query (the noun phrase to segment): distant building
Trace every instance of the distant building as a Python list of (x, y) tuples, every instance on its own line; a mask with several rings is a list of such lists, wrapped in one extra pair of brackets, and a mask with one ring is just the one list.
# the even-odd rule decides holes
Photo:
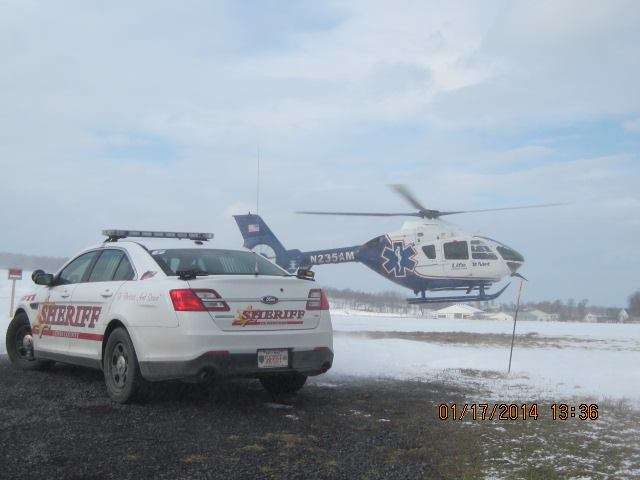
[(509, 314), (502, 312), (491, 312), (493, 313), (488, 313), (483, 316), (483, 318), (491, 320), (508, 321), (512, 322), (513, 320), (513, 316)]
[(558, 314), (550, 314), (537, 309), (532, 309), (519, 312), (518, 317), (519, 320), (528, 321), (557, 321), (559, 318)]
[(586, 322), (593, 323), (598, 322), (599, 318), (599, 315), (590, 312), (585, 315), (584, 320)]
[(470, 306), (465, 304), (457, 304), (438, 310), (437, 311), (437, 318), (450, 319), (476, 319), (484, 317), (484, 311)]
[[(615, 323), (620, 321), (620, 313), (617, 317), (604, 314), (596, 314), (590, 312), (585, 315), (584, 320), (585, 322), (596, 323), (594, 322), (605, 323)], [(627, 317), (628, 320), (628, 314)]]

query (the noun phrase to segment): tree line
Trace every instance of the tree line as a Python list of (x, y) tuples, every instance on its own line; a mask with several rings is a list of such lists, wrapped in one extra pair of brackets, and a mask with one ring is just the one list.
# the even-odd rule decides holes
[(18, 268), (29, 271), (32, 271), (36, 269), (41, 269), (47, 272), (55, 272), (65, 263), (67, 259), (63, 258), (42, 256), (38, 256), (0, 252), (0, 268)]
[[(399, 313), (403, 314), (416, 313), (423, 313), (427, 310), (437, 310), (451, 305), (451, 303), (436, 303), (410, 306), (406, 302), (406, 295), (392, 291), (373, 293), (350, 289), (326, 288), (332, 307), (383, 313)], [(621, 307), (590, 305), (588, 299), (577, 300), (570, 298), (566, 300), (558, 299), (549, 301), (527, 302), (521, 303), (520, 310), (540, 310), (549, 314), (557, 314), (560, 320), (571, 321), (583, 321), (588, 312), (606, 318), (617, 319)], [(508, 313), (515, 312), (515, 303), (499, 303), (494, 302), (476, 302), (471, 305), (486, 311), (502, 311)], [(629, 297), (627, 311), (631, 317), (640, 318), (640, 289)]]

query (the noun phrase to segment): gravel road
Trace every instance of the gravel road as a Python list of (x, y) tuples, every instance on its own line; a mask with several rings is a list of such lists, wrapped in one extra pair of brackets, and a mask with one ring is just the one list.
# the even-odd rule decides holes
[(0, 478), (338, 478), (470, 478), (480, 474), (478, 456), (480, 438), (467, 428), (437, 420), (437, 404), (458, 399), (461, 392), (433, 384), (387, 380), (368, 380), (328, 375), (312, 378), (299, 394), (276, 398), (269, 396), (255, 380), (239, 380), (206, 386), (171, 383), (156, 384), (150, 397), (144, 404), (121, 406), (107, 399), (101, 372), (77, 367), (58, 365), (48, 372), (19, 372), (4, 357), (0, 359)]
[(482, 395), (482, 386), (460, 388), (434, 381), (418, 382), (384, 379), (376, 380), (329, 374), (311, 379), (300, 393), (276, 398), (266, 393), (256, 380), (237, 380), (204, 386), (169, 382), (155, 385), (146, 403), (126, 406), (113, 403), (107, 397), (101, 372), (77, 367), (57, 365), (49, 372), (19, 372), (0, 356), (0, 479), (43, 479), (214, 478), (303, 479), (312, 478), (363, 479), (471, 479), (480, 478), (539, 479), (582, 478), (640, 478), (640, 431), (637, 411), (623, 402), (600, 403), (601, 417), (596, 421), (555, 421), (550, 418), (548, 404), (540, 403), (541, 419), (534, 421), (439, 421), (438, 404), (464, 402)]

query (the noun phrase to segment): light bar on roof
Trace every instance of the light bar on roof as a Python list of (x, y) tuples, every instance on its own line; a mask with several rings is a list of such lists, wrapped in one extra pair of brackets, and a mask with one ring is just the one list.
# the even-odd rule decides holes
[(179, 239), (202, 240), (209, 240), (214, 237), (213, 233), (195, 232), (175, 232), (153, 231), (121, 230), (119, 229), (108, 229), (102, 231), (102, 234), (114, 240), (130, 237), (157, 238), (170, 238)]

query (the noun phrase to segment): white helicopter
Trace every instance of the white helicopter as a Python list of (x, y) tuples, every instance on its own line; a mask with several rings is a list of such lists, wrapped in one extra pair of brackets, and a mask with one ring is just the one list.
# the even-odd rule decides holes
[[(486, 293), (490, 286), (509, 276), (523, 277), (517, 272), (524, 263), (524, 257), (515, 250), (494, 239), (469, 233), (440, 219), (442, 216), (465, 213), (551, 207), (559, 203), (490, 209), (458, 211), (443, 211), (428, 209), (421, 204), (405, 185), (389, 185), (393, 189), (413, 206), (418, 212), (398, 213), (384, 213), (301, 211), (296, 213), (318, 215), (337, 215), (378, 217), (405, 216), (418, 217), (404, 223), (400, 230), (375, 237), (362, 245), (305, 252), (285, 249), (259, 215), (238, 215), (234, 217), (243, 236), (245, 247), (259, 252), (290, 272), (315, 265), (351, 262), (360, 262), (386, 278), (413, 291), (416, 297), (406, 299), (410, 304), (425, 303), (483, 301), (495, 299), (505, 291), (509, 284), (494, 293)], [(464, 295), (442, 296), (426, 296), (427, 291), (434, 292), (466, 291)]]

